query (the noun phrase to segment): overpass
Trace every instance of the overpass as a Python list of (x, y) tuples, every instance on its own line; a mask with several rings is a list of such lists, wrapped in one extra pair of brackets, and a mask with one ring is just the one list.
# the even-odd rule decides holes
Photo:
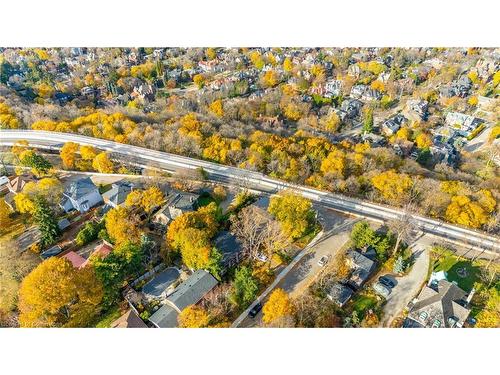
[[(28, 141), (30, 146), (47, 149), (60, 149), (65, 142), (73, 142), (85, 145), (90, 145), (111, 153), (116, 157), (124, 158), (128, 161), (145, 168), (152, 167), (162, 168), (175, 173), (184, 170), (195, 170), (202, 168), (206, 173), (209, 180), (237, 185), (267, 193), (275, 193), (285, 189), (291, 190), (324, 206), (353, 215), (384, 221), (400, 218), (404, 215), (404, 211), (398, 208), (373, 203), (304, 186), (294, 184), (268, 177), (261, 173), (192, 158), (111, 141), (72, 133), (62, 133), (46, 131), (22, 130), (0, 130), (0, 146), (12, 146), (16, 141), (24, 140)], [(419, 215), (412, 215), (412, 219), (421, 231), (434, 235), (442, 239), (482, 251), (489, 251), (500, 253), (500, 238), (487, 233), (447, 223)]]

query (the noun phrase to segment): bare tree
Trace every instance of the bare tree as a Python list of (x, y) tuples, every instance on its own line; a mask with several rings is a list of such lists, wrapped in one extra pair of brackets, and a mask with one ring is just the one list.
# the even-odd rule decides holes
[(254, 206), (248, 206), (240, 211), (238, 215), (232, 218), (232, 231), (242, 243), (243, 255), (246, 257), (253, 257), (257, 256), (265, 240), (265, 228), (267, 219), (260, 211), (260, 209)]
[(387, 225), (390, 231), (391, 232), (396, 235), (396, 241), (395, 246), (393, 250), (393, 254), (395, 254), (399, 248), (401, 242), (406, 242), (408, 243), (411, 239), (417, 227), (416, 223), (413, 219), (413, 215), (415, 211), (415, 207), (411, 202), (405, 206), (404, 211), (402, 215), (395, 219), (390, 220)]

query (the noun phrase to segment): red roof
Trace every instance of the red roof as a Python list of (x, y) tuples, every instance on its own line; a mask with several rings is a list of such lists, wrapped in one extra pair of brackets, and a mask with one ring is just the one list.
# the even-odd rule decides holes
[(88, 264), (91, 257), (95, 255), (99, 255), (102, 259), (106, 257), (112, 252), (113, 248), (112, 246), (105, 242), (102, 243), (96, 247), (92, 253), (84, 263), (83, 266), (84, 267)]
[(86, 259), (81, 256), (75, 252), (73, 251), (71, 251), (63, 256), (63, 258), (65, 258), (70, 261), (75, 268), (80, 268), (84, 267), (85, 263), (86, 263)]

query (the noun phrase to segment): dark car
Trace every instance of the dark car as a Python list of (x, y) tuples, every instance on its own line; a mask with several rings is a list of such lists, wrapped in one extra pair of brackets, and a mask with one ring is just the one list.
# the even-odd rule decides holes
[(390, 278), (391, 277), (386, 276), (382, 276), (380, 277), (379, 277), (378, 281), (385, 286), (389, 288), (394, 288), (396, 285), (395, 281)]
[(259, 302), (248, 312), (249, 317), (254, 318), (259, 312), (262, 308), (262, 306), (261, 302)]

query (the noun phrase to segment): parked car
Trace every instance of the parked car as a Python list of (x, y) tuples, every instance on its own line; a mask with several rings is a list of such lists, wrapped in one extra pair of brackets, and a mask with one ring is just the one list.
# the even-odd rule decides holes
[(386, 275), (384, 276), (380, 276), (378, 280), (380, 283), (389, 288), (393, 288), (396, 286), (396, 282), (391, 278)]
[(255, 317), (259, 312), (262, 308), (262, 306), (261, 302), (259, 302), (249, 311), (248, 316), (252, 318), (256, 318)]
[(255, 258), (260, 261), (265, 262), (268, 260), (268, 257), (265, 255), (261, 253), (260, 253), (256, 255), (255, 254)]
[(377, 281), (377, 282), (373, 284), (373, 288), (375, 291), (376, 292), (383, 297), (386, 298), (390, 295), (391, 291), (391, 289), (381, 283)]
[(322, 256), (318, 262), (318, 265), (322, 267), (326, 265), (328, 263), (329, 257), (325, 255), (326, 256)]

